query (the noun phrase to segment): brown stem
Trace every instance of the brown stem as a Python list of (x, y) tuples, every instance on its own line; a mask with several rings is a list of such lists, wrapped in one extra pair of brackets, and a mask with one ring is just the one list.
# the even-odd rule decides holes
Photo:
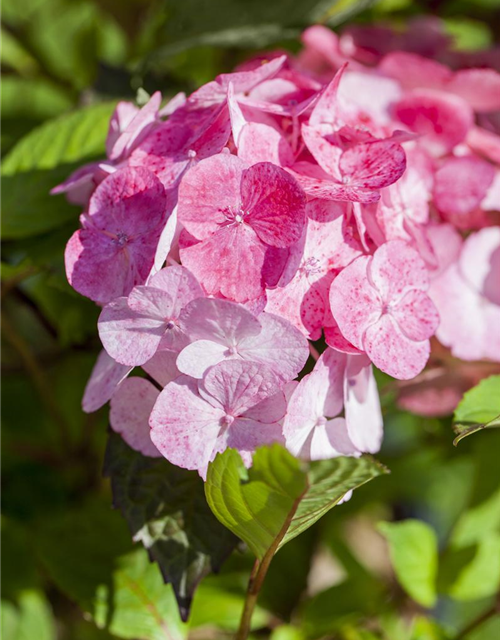
[(261, 589), (272, 559), (277, 551), (279, 546), (287, 531), (302, 499), (308, 488), (307, 486), (300, 496), (296, 498), (288, 515), (281, 529), (261, 561), (257, 559), (254, 564), (250, 577), (243, 611), (239, 627), (234, 640), (246, 640), (250, 632), (250, 627), (252, 615), (256, 605), (259, 593)]

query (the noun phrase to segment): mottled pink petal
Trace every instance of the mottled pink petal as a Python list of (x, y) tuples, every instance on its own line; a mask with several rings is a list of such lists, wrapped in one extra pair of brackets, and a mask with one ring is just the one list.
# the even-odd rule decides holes
[(411, 379), (423, 370), (430, 354), (430, 344), (428, 340), (417, 342), (409, 339), (402, 333), (394, 319), (389, 314), (385, 314), (376, 322), (368, 327), (364, 333), (363, 342), (364, 349), (372, 362), (385, 373), (401, 380)]
[(146, 379), (134, 377), (126, 380), (120, 385), (111, 400), (109, 418), (112, 429), (121, 435), (127, 444), (133, 449), (149, 457), (161, 457), (161, 454), (151, 440), (150, 436), (149, 417), (160, 392)]
[(105, 350), (101, 350), (87, 383), (82, 401), (82, 407), (84, 412), (89, 413), (96, 411), (109, 401), (119, 385), (126, 377), (132, 369), (132, 367), (120, 364), (115, 361), (107, 354)]
[(268, 162), (280, 166), (290, 166), (294, 159), (292, 150), (286, 138), (278, 131), (274, 128), (265, 124), (251, 122), (245, 125), (241, 130), (238, 142), (238, 156), (244, 161), (251, 164), (263, 162)]
[(434, 304), (427, 294), (420, 290), (412, 289), (405, 294), (395, 306), (391, 308), (390, 313), (397, 323), (400, 329), (405, 336), (411, 340), (416, 341), (421, 341), (430, 338), (435, 332), (439, 324), (439, 316)]
[(347, 340), (360, 350), (364, 350), (363, 339), (365, 327), (376, 321), (380, 315), (381, 307), (381, 301), (375, 290), (368, 280), (367, 275), (367, 268), (370, 262), (371, 258), (366, 255), (358, 258), (341, 272), (334, 280), (330, 289), (330, 299), (331, 311), (342, 333)]
[(149, 279), (148, 286), (163, 290), (169, 295), (172, 301), (172, 308), (169, 316), (169, 320), (177, 320), (183, 308), (192, 301), (196, 299), (204, 296), (202, 288), (192, 273), (186, 267), (179, 265), (172, 265), (160, 271)]
[(227, 154), (219, 154), (201, 162), (186, 173), (180, 185), (179, 190), (178, 218), (188, 232), (198, 239), (202, 240), (211, 236), (227, 218), (231, 213), (238, 214), (241, 208), (240, 185), (243, 172), (247, 165), (241, 160), (235, 156)]
[(182, 262), (195, 276), (210, 296), (220, 294), (231, 300), (242, 302), (260, 297), (263, 291), (262, 280), (262, 272), (265, 256), (265, 247), (251, 228), (245, 225), (223, 227), (209, 238), (194, 245), (181, 247), (180, 252)]
[(241, 181), (241, 206), (245, 215), (244, 220), (254, 230), (261, 241), (269, 245), (284, 248), (298, 241), (302, 234), (305, 222), (305, 195), (297, 182), (291, 175), (275, 165), (267, 162), (263, 162), (254, 165), (244, 171)]
[(385, 243), (375, 253), (368, 267), (368, 275), (369, 279), (379, 292), (385, 303), (391, 302), (396, 303), (408, 290), (415, 289), (426, 291), (429, 285), (429, 277), (426, 265), (416, 250), (403, 241), (396, 240)]
[(356, 145), (344, 152), (340, 158), (339, 165), (343, 178), (344, 183), (350, 186), (371, 189), (379, 189), (387, 186), (397, 181), (405, 171), (406, 165), (406, 159), (404, 149), (398, 144), (387, 141), (379, 141), (371, 143)]

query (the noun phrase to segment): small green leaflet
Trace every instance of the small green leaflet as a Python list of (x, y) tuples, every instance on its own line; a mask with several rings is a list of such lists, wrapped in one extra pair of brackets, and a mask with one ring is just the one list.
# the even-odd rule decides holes
[(464, 438), (478, 431), (488, 428), (500, 427), (500, 375), (493, 375), (481, 381), (478, 385), (467, 392), (458, 406), (455, 411), (454, 418), (454, 431), (458, 434), (453, 443), (456, 445)]
[(247, 543), (260, 561), (269, 553), (274, 553), (285, 544), (307, 529), (340, 501), (347, 492), (386, 472), (386, 468), (370, 457), (353, 458), (343, 457), (309, 463), (300, 462), (278, 444), (259, 448), (254, 455), (252, 467), (247, 471), (237, 451), (229, 449), (218, 455), (209, 467), (205, 489), (208, 503), (216, 516), (225, 526)]

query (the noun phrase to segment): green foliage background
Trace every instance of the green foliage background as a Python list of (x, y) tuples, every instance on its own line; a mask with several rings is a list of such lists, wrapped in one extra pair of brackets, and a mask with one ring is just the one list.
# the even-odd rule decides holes
[[(498, 0), (409, 1), (289, 0), (4, 0), (2, 23), (2, 237), (2, 453), (3, 457), (2, 580), (2, 637), (6, 640), (110, 640), (117, 637), (161, 640), (225, 638), (237, 626), (252, 558), (248, 552), (237, 551), (218, 574), (205, 578), (195, 596), (189, 630), (180, 622), (173, 594), (141, 545), (132, 542), (125, 518), (111, 508), (110, 485), (101, 473), (107, 437), (107, 408), (88, 416), (79, 409), (83, 388), (99, 349), (96, 331), (97, 307), (74, 293), (65, 280), (62, 258), (65, 243), (78, 224), (79, 210), (47, 192), (81, 163), (102, 156), (108, 117), (119, 98), (134, 99), (138, 89), (161, 90), (165, 97), (191, 90), (260, 49), (274, 46), (297, 50), (299, 30), (318, 20), (335, 27), (351, 20), (402, 22), (423, 12), (442, 16), (461, 48), (482, 48), (499, 39)], [(467, 439), (454, 449), (451, 419), (423, 419), (397, 409), (390, 392), (381, 380), (387, 434), (380, 458), (392, 471), (357, 491), (351, 501), (332, 510), (313, 527), (286, 545), (274, 559), (253, 621), (255, 637), (276, 640), (438, 640), (442, 639), (497, 640), (500, 636), (500, 617), (492, 615), (473, 632), (462, 634), (472, 620), (492, 611), (500, 586), (500, 432), (491, 429)]]

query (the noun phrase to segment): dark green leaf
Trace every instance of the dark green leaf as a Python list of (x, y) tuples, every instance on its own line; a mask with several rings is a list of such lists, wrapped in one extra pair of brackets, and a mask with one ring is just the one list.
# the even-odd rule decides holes
[(256, 556), (261, 559), (271, 550), (275, 551), (308, 528), (339, 502), (347, 492), (384, 473), (385, 469), (370, 457), (354, 458), (343, 457), (306, 464), (300, 462), (279, 445), (259, 448), (254, 456), (252, 467), (247, 471), (238, 452), (230, 449), (219, 455), (209, 467), (205, 489), (209, 505), (219, 520), (227, 527), (246, 542)]
[(105, 464), (105, 474), (111, 478), (114, 506), (120, 509), (129, 524), (134, 540), (142, 542), (152, 558), (158, 563), (166, 581), (171, 582), (178, 602), (182, 618), (187, 619), (193, 595), (200, 580), (210, 572), (217, 571), (236, 545), (237, 540), (213, 515), (206, 501), (202, 480), (196, 472), (178, 468), (162, 458), (150, 458), (131, 449), (118, 434), (111, 433), (108, 442)]

